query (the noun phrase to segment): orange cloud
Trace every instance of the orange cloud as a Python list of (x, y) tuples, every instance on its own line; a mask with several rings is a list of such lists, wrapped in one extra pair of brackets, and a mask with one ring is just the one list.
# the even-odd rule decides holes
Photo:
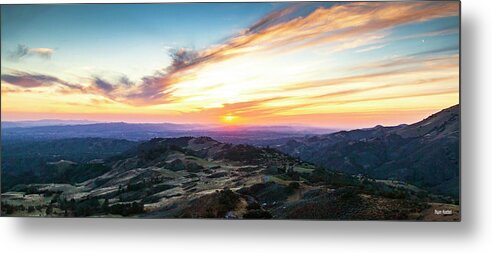
[[(262, 25), (255, 25), (242, 34), (233, 38), (224, 44), (204, 51), (200, 56), (205, 60), (220, 60), (242, 53), (263, 50), (272, 50), (283, 51), (287, 47), (298, 50), (307, 47), (334, 42), (341, 43), (356, 38), (362, 40), (362, 36), (373, 32), (395, 27), (404, 24), (422, 22), (442, 17), (455, 16), (459, 15), (459, 3), (453, 2), (408, 2), (370, 2), (364, 3), (360, 2), (334, 6), (330, 8), (320, 7), (305, 17), (298, 17), (286, 22), (276, 24), (275, 20), (285, 17), (295, 12), (296, 7), (290, 7), (284, 10), (278, 11), (268, 16), (259, 23)], [(355, 43), (353, 47), (366, 44), (361, 42)], [(371, 35), (381, 39), (381, 35)]]

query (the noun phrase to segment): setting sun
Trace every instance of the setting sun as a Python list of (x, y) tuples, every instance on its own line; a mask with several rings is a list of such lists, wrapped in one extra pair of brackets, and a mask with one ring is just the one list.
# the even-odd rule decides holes
[(226, 115), (222, 117), (223, 121), (223, 122), (228, 123), (234, 123), (237, 119), (239, 117), (231, 115), (230, 115)]

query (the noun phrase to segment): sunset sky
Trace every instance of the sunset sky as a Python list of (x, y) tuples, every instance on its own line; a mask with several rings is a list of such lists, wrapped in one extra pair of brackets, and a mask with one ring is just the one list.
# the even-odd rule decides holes
[(1, 6), (1, 121), (49, 119), (80, 119), (104, 121), (197, 123), (248, 125), (304, 125), (334, 128), (355, 128), (416, 122), (437, 111), (459, 103), (459, 2), (370, 2), (342, 3), (319, 3), (132, 4), (128, 5), (45, 5)]

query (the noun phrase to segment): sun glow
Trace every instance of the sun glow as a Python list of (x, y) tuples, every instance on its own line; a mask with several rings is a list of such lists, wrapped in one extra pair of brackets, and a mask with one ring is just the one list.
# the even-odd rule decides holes
[(237, 116), (230, 115), (226, 115), (222, 117), (222, 122), (226, 123), (231, 124), (236, 122), (238, 118)]

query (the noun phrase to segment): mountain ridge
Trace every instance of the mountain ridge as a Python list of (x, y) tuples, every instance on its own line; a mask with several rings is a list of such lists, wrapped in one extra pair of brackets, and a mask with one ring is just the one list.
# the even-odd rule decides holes
[(414, 124), (389, 127), (378, 126), (373, 128), (338, 132), (332, 134), (302, 138), (296, 138), (276, 147), (278, 150), (323, 167), (352, 174), (361, 174), (376, 178), (402, 180), (445, 193), (457, 196), (458, 190), (456, 186), (452, 189), (442, 189), (445, 183), (456, 181), (459, 175), (459, 114), (460, 108), (458, 104), (440, 111)]

